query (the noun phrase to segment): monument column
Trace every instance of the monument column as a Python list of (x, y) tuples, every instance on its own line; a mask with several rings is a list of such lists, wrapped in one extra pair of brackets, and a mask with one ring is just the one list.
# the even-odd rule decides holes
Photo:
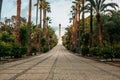
[(62, 44), (61, 39), (61, 24), (59, 24), (59, 35), (58, 40), (59, 38), (58, 44)]

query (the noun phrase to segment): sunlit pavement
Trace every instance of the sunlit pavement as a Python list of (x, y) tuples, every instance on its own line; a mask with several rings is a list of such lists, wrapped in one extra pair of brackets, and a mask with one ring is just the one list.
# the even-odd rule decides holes
[(120, 68), (106, 64), (94, 61), (89, 59), (84, 59), (86, 58), (76, 56), (72, 54), (68, 51), (61, 45), (57, 45), (57, 46), (50, 51), (50, 52), (43, 54), (39, 56), (37, 56), (27, 59), (17, 61), (4, 64), (5, 65), (0, 65), (0, 80), (120, 80)]

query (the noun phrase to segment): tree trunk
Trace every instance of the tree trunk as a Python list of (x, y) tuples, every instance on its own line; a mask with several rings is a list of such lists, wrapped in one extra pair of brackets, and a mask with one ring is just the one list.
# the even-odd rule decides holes
[(78, 4), (77, 7), (77, 27), (76, 31), (77, 29), (76, 33), (77, 31), (77, 37), (76, 35), (77, 39), (77, 44), (76, 42), (77, 48), (77, 52), (80, 53), (80, 4)]
[(31, 16), (32, 4), (32, 0), (29, 0), (29, 5), (28, 18), (28, 35), (29, 39), (28, 46), (29, 47), (28, 51), (28, 55), (32, 55), (30, 54), (31, 48)]
[(38, 8), (39, 0), (37, 0), (37, 4), (36, 11), (36, 25), (38, 28)]
[(17, 0), (17, 16), (15, 29), (15, 33), (16, 39), (15, 37), (15, 41), (18, 45), (20, 42), (19, 36), (20, 28), (20, 19), (21, 7), (21, 0)]
[(82, 29), (84, 33), (84, 26), (85, 28), (84, 24), (85, 26), (84, 19), (84, 0), (82, 0)]
[(40, 5), (40, 28), (42, 28), (42, 5)]
[(100, 14), (98, 13), (96, 17), (97, 17), (98, 30), (99, 34), (99, 41), (100, 47), (102, 47), (103, 41), (102, 33), (102, 29), (100, 23)]
[(46, 9), (44, 9), (43, 12), (43, 35), (46, 36), (45, 30), (46, 28)]
[(4, 0), (0, 0), (0, 21), (1, 19), (1, 15), (2, 5), (2, 1)]
[(74, 48), (77, 49), (77, 4), (76, 4), (75, 17), (74, 26), (75, 30), (74, 37), (75, 41)]
[(91, 5), (90, 18), (90, 47), (94, 46), (93, 45), (93, 24), (92, 26), (93, 21), (93, 17), (92, 10), (92, 5)]
[(75, 45), (75, 18), (74, 16), (73, 20), (72, 33), (72, 44)]

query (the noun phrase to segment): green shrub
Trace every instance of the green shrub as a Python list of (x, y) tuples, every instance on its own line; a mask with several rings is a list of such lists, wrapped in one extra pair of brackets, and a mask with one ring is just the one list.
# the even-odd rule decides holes
[(87, 56), (89, 53), (89, 48), (86, 46), (82, 46), (81, 48), (82, 54), (83, 56)]
[(50, 48), (46, 47), (44, 48), (43, 49), (44, 54), (45, 53), (49, 51), (49, 49)]
[(82, 44), (83, 45), (84, 45), (88, 46), (89, 44), (89, 33), (83, 33), (80, 38), (80, 40)]
[(23, 46), (25, 47), (21, 47), (21, 55), (25, 55), (27, 52), (27, 47)]
[(75, 53), (77, 52), (77, 49), (74, 47), (70, 50)]
[(2, 32), (1, 41), (8, 42), (14, 42), (14, 36), (9, 34), (10, 33), (4, 32)]
[(21, 50), (21, 46), (19, 45), (13, 45), (12, 50), (12, 54), (15, 58), (19, 58), (22, 57)]
[(101, 52), (100, 48), (98, 47), (94, 47), (90, 48), (90, 55), (92, 56), (96, 56), (96, 57), (100, 56)]
[(35, 55), (38, 50), (36, 46), (32, 46), (31, 51), (31, 53), (35, 53)]
[(6, 43), (3, 41), (1, 42), (0, 43), (0, 57), (11, 56), (12, 46), (10, 43)]
[(44, 46), (46, 45), (46, 40), (43, 36), (43, 38), (41, 38), (41, 45)]
[(101, 53), (103, 58), (108, 59), (110, 58), (112, 60), (114, 56), (113, 52), (113, 48), (111, 46), (107, 46), (102, 48), (101, 49)]
[(115, 46), (113, 49), (113, 53), (115, 58), (120, 58), (120, 46)]

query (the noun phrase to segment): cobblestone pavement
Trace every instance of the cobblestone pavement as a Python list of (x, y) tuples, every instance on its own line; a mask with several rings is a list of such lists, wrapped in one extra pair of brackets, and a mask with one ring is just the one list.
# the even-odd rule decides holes
[(106, 64), (98, 62), (88, 59), (81, 57), (76, 56), (72, 54), (61, 45), (58, 45), (49, 52), (41, 55), (40, 56), (36, 56), (28, 59), (25, 59), (0, 65), (0, 80), (120, 80), (120, 68)]

